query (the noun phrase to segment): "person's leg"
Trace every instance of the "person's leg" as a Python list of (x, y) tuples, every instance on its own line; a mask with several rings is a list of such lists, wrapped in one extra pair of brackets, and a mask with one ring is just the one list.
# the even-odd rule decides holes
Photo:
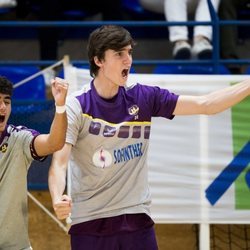
[[(189, 39), (188, 34), (188, 27), (184, 25), (185, 26), (181, 26), (177, 25), (179, 26), (169, 26), (169, 37), (170, 41), (174, 43), (173, 52), (173, 57), (176, 59), (189, 59), (191, 55), (190, 51), (191, 47), (189, 43), (188, 42)], [(180, 21), (187, 21), (187, 0), (165, 0), (165, 2), (164, 7), (166, 20), (171, 22)]]
[[(235, 25), (226, 25), (220, 27), (220, 48), (221, 46), (220, 54), (222, 59), (238, 59), (237, 45), (238, 35), (238, 27)], [(219, 18), (222, 20), (237, 20), (238, 15), (237, 11), (240, 6), (245, 4), (250, 0), (221, 0), (221, 2), (219, 8)], [(234, 65), (227, 65), (231, 73), (236, 74), (241, 74), (242, 70), (240, 65)]]
[[(212, 56), (212, 47), (211, 43), (212, 35), (212, 26), (206, 26), (198, 25), (194, 27), (193, 45), (192, 50), (193, 57), (197, 57), (199, 59), (210, 59)], [(199, 0), (199, 1), (195, 14), (195, 20), (198, 21), (211, 21), (210, 11), (209, 10), (207, 0)], [(212, 0), (212, 3), (216, 12), (218, 11), (219, 0)]]
[[(222, 58), (235, 58), (237, 57), (236, 46), (238, 34), (237, 31), (237, 26), (233, 25), (225, 25), (227, 26), (222, 26), (220, 29), (220, 35), (221, 49), (222, 47), (221, 54)], [(237, 20), (237, 8), (238, 2), (241, 0), (221, 0), (221, 3), (219, 9), (219, 18), (222, 20)]]
[[(195, 14), (195, 21), (211, 21), (211, 18), (207, 2), (207, 0), (199, 0), (197, 8)], [(205, 37), (211, 41), (212, 37), (212, 27), (210, 26), (204, 26), (198, 25), (194, 27), (194, 37), (198, 36), (202, 36)], [(211, 1), (216, 12), (218, 12), (218, 8), (220, 1), (221, 0), (211, 0)]]
[[(166, 20), (170, 22), (181, 21), (187, 21), (187, 0), (165, 0), (165, 6), (164, 4), (165, 14)], [(187, 26), (169, 26), (169, 38), (171, 42), (174, 42), (180, 40), (188, 40), (188, 31)]]
[(71, 250), (129, 250), (158, 250), (158, 248), (154, 229), (153, 227), (145, 229), (134, 232), (121, 232), (111, 236), (95, 236), (76, 234), (71, 234)]
[(104, 237), (98, 236), (85, 235), (77, 234), (71, 234), (71, 250), (120, 250), (118, 242), (116, 237), (112, 236), (102, 236)]
[(158, 250), (158, 247), (155, 234), (154, 227), (153, 227), (131, 233), (123, 234), (120, 235), (119, 240), (119, 250)]

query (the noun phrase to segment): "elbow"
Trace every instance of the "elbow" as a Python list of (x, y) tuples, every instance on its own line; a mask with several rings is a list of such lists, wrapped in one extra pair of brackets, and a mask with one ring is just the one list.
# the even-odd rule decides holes
[(64, 140), (60, 142), (56, 145), (55, 150), (56, 151), (60, 150), (64, 147), (65, 143), (65, 140)]
[(51, 145), (50, 150), (52, 153), (53, 153), (60, 150), (64, 147), (65, 143), (65, 137), (64, 140), (57, 140), (54, 142), (49, 145)]
[(59, 143), (55, 148), (55, 151), (58, 151), (62, 149), (65, 144), (65, 142), (61, 142), (63, 143)]

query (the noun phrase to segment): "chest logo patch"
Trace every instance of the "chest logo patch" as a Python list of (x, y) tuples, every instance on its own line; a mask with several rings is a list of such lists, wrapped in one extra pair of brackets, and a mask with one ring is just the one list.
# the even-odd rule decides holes
[(5, 153), (6, 152), (8, 147), (8, 143), (4, 143), (4, 144), (0, 146), (0, 152)]
[(96, 151), (93, 156), (92, 159), (93, 162), (96, 167), (104, 168), (109, 167), (110, 167), (113, 161), (111, 153), (104, 149), (99, 149), (101, 150)]
[(131, 115), (136, 116), (139, 112), (139, 107), (136, 105), (134, 105), (128, 109), (128, 113)]

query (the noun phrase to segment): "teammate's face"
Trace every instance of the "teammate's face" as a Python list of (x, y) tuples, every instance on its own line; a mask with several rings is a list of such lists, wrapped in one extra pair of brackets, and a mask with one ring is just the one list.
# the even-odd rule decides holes
[(105, 58), (99, 62), (99, 65), (100, 69), (98, 73), (101, 77), (112, 83), (120, 86), (124, 86), (127, 81), (129, 73), (132, 63), (132, 49), (131, 45), (129, 45), (125, 47), (118, 51), (110, 50), (110, 49), (105, 52)]
[(11, 112), (11, 99), (10, 95), (0, 93), (0, 133), (2, 133), (3, 132), (5, 128)]

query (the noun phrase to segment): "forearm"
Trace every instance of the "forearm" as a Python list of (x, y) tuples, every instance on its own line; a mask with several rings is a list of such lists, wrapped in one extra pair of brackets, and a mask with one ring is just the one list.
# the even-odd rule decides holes
[(66, 186), (66, 169), (61, 168), (57, 167), (51, 166), (49, 171), (49, 175), (48, 179), (49, 189), (53, 203), (54, 203), (59, 200), (61, 200), (61, 198), (64, 193)]
[(51, 125), (50, 132), (48, 138), (49, 144), (51, 148), (52, 152), (54, 152), (62, 148), (65, 142), (66, 136), (67, 125), (68, 125), (67, 121), (67, 117), (66, 112), (60, 114), (56, 112), (55, 111), (55, 115), (53, 121)]
[(56, 168), (53, 164), (50, 168), (49, 175), (49, 181), (48, 179), (50, 193), (51, 195), (52, 202), (55, 213), (58, 219), (63, 219), (67, 218), (70, 214), (71, 212), (71, 200), (70, 196), (64, 194), (65, 189), (66, 185), (66, 168), (57, 165)]
[(205, 113), (208, 114), (213, 114), (221, 112), (229, 108), (242, 101), (242, 100), (250, 95), (250, 80), (246, 80), (242, 82), (226, 88), (213, 92), (205, 96), (205, 103), (206, 109)]
[(186, 115), (203, 114), (210, 115), (218, 113), (223, 111), (229, 108), (238, 103), (248, 96), (250, 95), (250, 80), (246, 80), (244, 81), (229, 87), (212, 92), (206, 95), (198, 96), (194, 96), (180, 95), (174, 111), (174, 115)]
[(68, 126), (67, 122), (66, 105), (65, 107), (67, 91), (68, 87), (68, 83), (63, 79), (56, 77), (52, 82), (52, 92), (55, 102), (55, 106), (56, 110), (53, 121), (51, 125), (50, 132), (47, 139), (48, 140), (48, 144), (52, 153), (62, 148), (65, 142), (66, 136), (67, 124)]

